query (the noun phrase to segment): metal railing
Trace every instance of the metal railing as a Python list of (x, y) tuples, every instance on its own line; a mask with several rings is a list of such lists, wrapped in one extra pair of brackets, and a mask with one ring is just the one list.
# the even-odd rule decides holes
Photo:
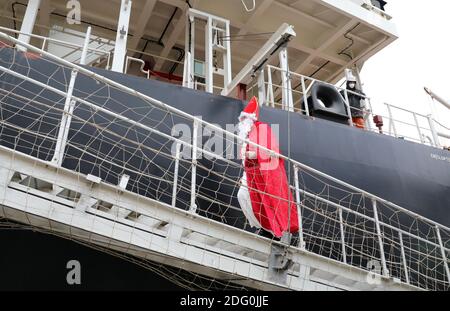
[[(365, 130), (376, 132), (436, 147), (441, 148), (440, 137), (445, 138), (450, 138), (450, 129), (439, 123), (430, 115), (425, 115), (403, 108), (393, 105), (385, 103), (386, 110), (381, 112), (375, 111), (372, 104), (372, 98), (346, 89), (335, 85), (293, 72), (287, 72), (281, 68), (270, 65), (267, 65), (265, 70), (264, 89), (266, 97), (262, 102), (266, 105), (275, 108), (294, 111), (309, 116), (310, 112), (307, 104), (311, 91), (312, 86), (317, 83), (324, 84), (334, 88), (340, 93), (344, 102), (349, 125), (353, 126), (351, 111), (360, 111), (363, 116), (365, 123)], [(292, 95), (292, 102), (289, 107), (283, 104), (284, 100), (281, 95), (282, 86), (280, 82), (287, 74), (291, 80), (292, 89), (290, 91)], [(364, 108), (350, 107), (348, 95), (353, 94), (361, 98), (366, 103)], [(374, 116), (379, 116), (383, 118), (384, 128), (388, 128), (387, 131), (377, 127), (373, 119)], [(259, 86), (255, 84), (248, 91)], [(403, 118), (395, 117), (395, 115), (400, 116), (401, 113)]]
[[(117, 185), (124, 174), (131, 177), (126, 189), (199, 215), (249, 229), (234, 194), (239, 187), (242, 170), (241, 160), (230, 159), (227, 155), (237, 145), (245, 143), (285, 161), (299, 216), (300, 227), (298, 248), (363, 269), (382, 277), (390, 277), (419, 288), (435, 290), (448, 290), (450, 275), (448, 265), (450, 250), (450, 229), (397, 205), (266, 148), (241, 138), (235, 134), (128, 87), (2, 33), (0, 38), (25, 47), (43, 56), (42, 60), (57, 70), (61, 67), (72, 73), (69, 81), (63, 82), (64, 87), (55, 86), (52, 80), (33, 77), (14, 69), (20, 65), (20, 52), (12, 50), (15, 55), (8, 66), (0, 65), (1, 79), (1, 126), (0, 143), (18, 152), (23, 152), (85, 174), (95, 172), (103, 181)], [(199, 133), (218, 132), (226, 139), (226, 150), (214, 152), (199, 140)], [(75, 79), (92, 79), (92, 85), (97, 86), (90, 94), (75, 88)], [(178, 138), (173, 129), (180, 124), (192, 130), (186, 139)], [(279, 201), (287, 200), (278, 196)], [(0, 56), (0, 64), (4, 63)]]
[[(76, 52), (80, 52), (80, 57), (76, 61), (81, 61), (81, 53), (83, 49), (83, 45), (70, 42), (47, 37), (34, 34), (30, 34), (26, 33), (27, 37), (28, 36), (35, 39), (41, 40), (42, 42), (40, 49), (45, 51), (50, 43), (60, 46), (70, 48), (71, 50), (64, 58), (71, 55)], [(94, 61), (90, 62), (93, 63), (100, 59), (104, 58), (106, 61), (106, 68), (109, 69), (111, 60), (112, 51), (107, 51), (100, 49), (87, 47), (88, 53), (93, 54), (97, 56), (97, 57)], [(0, 31), (17, 34), (25, 34), (19, 31), (8, 28), (2, 27), (0, 25)]]
[[(81, 52), (83, 48), (83, 45), (64, 40), (60, 40), (45, 36), (27, 33), (26, 35), (42, 43), (39, 45), (31, 43), (33, 45), (43, 50), (48, 51), (49, 42), (57, 46), (65, 47), (71, 50), (64, 55), (59, 55), (64, 59)], [(114, 39), (110, 38), (107, 39), (103, 38), (100, 43), (104, 46), (113, 46), (107, 50), (104, 49), (87, 47), (89, 54), (99, 56), (87, 64), (91, 66), (95, 63), (97, 67), (102, 67), (108, 70), (111, 68), (111, 64), (114, 51)], [(183, 65), (185, 61), (180, 61), (152, 53), (129, 48), (127, 48), (127, 64), (124, 72), (128, 73), (130, 62), (143, 61), (142, 59), (131, 56), (137, 54), (142, 56), (146, 56), (172, 64)], [(84, 40), (85, 37), (73, 32), (70, 32), (71, 29), (67, 29), (63, 27), (51, 28), (36, 24), (35, 27), (40, 29), (44, 29), (47, 31), (52, 31), (79, 38)], [(0, 26), (0, 31), (18, 35), (22, 33), (18, 30), (16, 30), (9, 28)], [(150, 78), (151, 72), (143, 71), (141, 66), (140, 71), (148, 78)], [(70, 62), (78, 63), (82, 57), (80, 56)], [(9, 18), (12, 19), (20, 22), (23, 20), (16, 18)], [(2, 15), (1, 18), (8, 18), (8, 17)]]

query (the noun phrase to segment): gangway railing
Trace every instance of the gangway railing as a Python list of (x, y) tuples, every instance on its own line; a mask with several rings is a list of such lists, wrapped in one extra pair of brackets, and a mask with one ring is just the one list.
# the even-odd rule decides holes
[[(234, 157), (238, 145), (245, 143), (285, 161), (299, 216), (300, 227), (298, 248), (344, 264), (368, 271), (379, 277), (392, 278), (399, 282), (423, 289), (446, 290), (449, 286), (450, 274), (448, 265), (450, 250), (450, 229), (444, 226), (377, 196), (335, 178), (288, 157), (241, 138), (233, 132), (207, 122), (133, 89), (0, 32), (0, 38), (24, 47), (41, 55), (48, 68), (54, 68), (53, 74), (61, 73), (70, 78), (63, 80), (53, 75), (46, 77), (35, 73), (31, 67), (25, 72), (19, 69), (31, 65), (27, 62), (21, 62), (21, 52), (11, 50), (15, 57), (0, 61), (1, 144), (17, 152), (27, 154), (57, 166), (96, 178), (134, 193), (160, 201), (195, 215), (251, 231), (235, 197), (242, 174), (241, 160)], [(219, 133), (225, 141), (225, 149), (217, 151), (199, 139), (201, 133)], [(88, 93), (77, 87), (77, 79), (90, 79), (94, 88)], [(137, 212), (120, 210), (116, 213), (124, 213), (128, 219), (138, 218)], [(112, 209), (112, 205), (104, 201), (98, 208), (104, 210)], [(74, 194), (69, 192), (64, 195), (79, 199), (82, 194)], [(180, 129), (190, 134), (179, 138)]]

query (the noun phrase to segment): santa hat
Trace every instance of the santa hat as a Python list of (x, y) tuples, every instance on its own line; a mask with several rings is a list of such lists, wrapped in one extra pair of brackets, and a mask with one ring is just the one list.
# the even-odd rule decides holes
[(239, 117), (239, 119), (241, 119), (245, 117), (247, 117), (254, 120), (255, 122), (259, 117), (259, 106), (257, 98), (254, 95), (246, 107), (241, 113)]

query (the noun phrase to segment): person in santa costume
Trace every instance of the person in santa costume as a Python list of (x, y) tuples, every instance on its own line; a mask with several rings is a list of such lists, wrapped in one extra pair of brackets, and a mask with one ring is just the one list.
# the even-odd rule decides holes
[(244, 170), (238, 195), (238, 200), (244, 214), (252, 227), (261, 228), (272, 235), (268, 235), (262, 230), (262, 235), (269, 237), (281, 238), (284, 232), (297, 233), (299, 229), (297, 208), (288, 184), (284, 160), (275, 154), (279, 154), (279, 148), (277, 140), (273, 134), (269, 125), (258, 120), (259, 116), (259, 107), (257, 99), (253, 97), (239, 117), (238, 134), (241, 139), (250, 141), (269, 150), (264, 150), (242, 141), (241, 154)]

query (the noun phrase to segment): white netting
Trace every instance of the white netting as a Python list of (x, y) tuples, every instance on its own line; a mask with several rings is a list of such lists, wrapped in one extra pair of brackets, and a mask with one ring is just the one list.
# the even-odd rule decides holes
[[(141, 203), (140, 196), (170, 205), (173, 201), (174, 184), (177, 184), (174, 208), (193, 212), (212, 220), (242, 230), (236, 231), (228, 227), (223, 227), (223, 234), (236, 234), (236, 241), (246, 240), (248, 231), (252, 232), (236, 198), (244, 168), (239, 158), (236, 137), (219, 130), (205, 122), (198, 123), (198, 161), (192, 162), (192, 138), (194, 130), (194, 118), (118, 85), (84, 72), (78, 72), (74, 89), (72, 109), (65, 104), (65, 95), (69, 88), (73, 67), (56, 61), (24, 54), (8, 47), (1, 47), (0, 55), (0, 145), (46, 161), (58, 158), (55, 153), (62, 123), (69, 117), (67, 141), (62, 153), (62, 167), (82, 174), (100, 177), (103, 182), (114, 186), (119, 185), (124, 175), (129, 176), (125, 191), (137, 194), (136, 207)], [(377, 230), (372, 196), (337, 182), (301, 164), (286, 160), (286, 168), (292, 194), (300, 196), (301, 227), (306, 250), (357, 267), (389, 275), (425, 289), (442, 290), (448, 289), (448, 280), (435, 225), (431, 222), (380, 200), (375, 200), (380, 226)], [(191, 261), (189, 254), (184, 254), (176, 268), (126, 255), (131, 250), (124, 248), (118, 254), (163, 275), (183, 287), (195, 289), (237, 289), (244, 288), (231, 279), (224, 281), (220, 276), (206, 276), (200, 272), (187, 272), (182, 260)], [(261, 265), (268, 262), (268, 254), (253, 250), (249, 253), (242, 244), (219, 241), (213, 222), (200, 233), (192, 229), (184, 230), (182, 238), (189, 238), (192, 244), (233, 258), (235, 271), (242, 254), (252, 253), (252, 260)], [(119, 206), (120, 196), (95, 200), (87, 207), (94, 212), (123, 217), (137, 233), (140, 229), (139, 224), (152, 225), (155, 231), (161, 233), (170, 225), (171, 219), (160, 221), (153, 219), (137, 208)], [(58, 195), (79, 205), (91, 194), (73, 191), (61, 191)], [(447, 228), (439, 227), (441, 235), (447, 262), (450, 243), (450, 233)], [(39, 183), (36, 179), (18, 174), (17, 183), (33, 188), (31, 182)], [(176, 145), (181, 145), (181, 157), (176, 159)], [(299, 182), (296, 189), (293, 176), (297, 170)], [(219, 138), (216, 144), (210, 138), (213, 131)], [(199, 258), (201, 266), (206, 257), (206, 250)], [(82, 241), (78, 236), (68, 235), (71, 239)], [(193, 203), (191, 194), (193, 183), (195, 194)], [(296, 237), (291, 245), (298, 247)], [(184, 137), (179, 130), (190, 133)], [(253, 277), (252, 272), (248, 271), (247, 277)], [(34, 62), (40, 62), (38, 71)], [(380, 270), (373, 269), (379, 263)], [(277, 198), (281, 202), (287, 199)]]

